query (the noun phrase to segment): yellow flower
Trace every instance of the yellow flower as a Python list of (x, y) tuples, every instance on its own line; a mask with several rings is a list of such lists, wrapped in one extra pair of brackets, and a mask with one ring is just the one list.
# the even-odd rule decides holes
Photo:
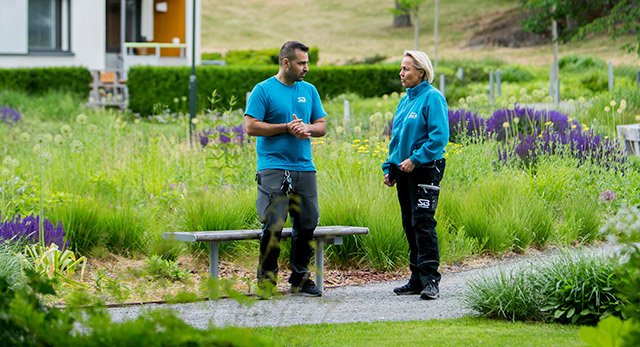
[(507, 122), (505, 122), (502, 124), (503, 128), (508, 128), (509, 127), (509, 123)]
[(358, 143), (362, 140), (356, 139), (354, 139), (353, 141), (354, 143)]

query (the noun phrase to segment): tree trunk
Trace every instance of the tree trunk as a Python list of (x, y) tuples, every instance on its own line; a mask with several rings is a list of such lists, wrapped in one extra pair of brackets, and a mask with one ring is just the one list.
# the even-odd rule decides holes
[(411, 22), (409, 12), (405, 9), (401, 7), (397, 0), (395, 0), (395, 8), (400, 11), (404, 12), (405, 13), (401, 15), (395, 14), (394, 15), (392, 27), (395, 28), (405, 27), (409, 27), (412, 25)]

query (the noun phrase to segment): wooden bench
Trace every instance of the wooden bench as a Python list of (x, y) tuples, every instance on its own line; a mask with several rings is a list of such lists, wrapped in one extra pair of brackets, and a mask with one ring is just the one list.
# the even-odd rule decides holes
[[(190, 232), (166, 232), (162, 235), (165, 240), (174, 240), (192, 242), (208, 242), (210, 262), (209, 267), (210, 276), (218, 279), (219, 255), (218, 243), (240, 240), (244, 240), (259, 239), (262, 231), (261, 229), (253, 229), (251, 230), (234, 230), (212, 231)], [(316, 284), (320, 291), (323, 291), (324, 271), (324, 244), (342, 245), (342, 236), (355, 235), (362, 235), (370, 233), (367, 227), (332, 226), (320, 226), (315, 229), (313, 237), (316, 243), (315, 252)], [(282, 238), (291, 238), (292, 228), (285, 228), (282, 232)]]

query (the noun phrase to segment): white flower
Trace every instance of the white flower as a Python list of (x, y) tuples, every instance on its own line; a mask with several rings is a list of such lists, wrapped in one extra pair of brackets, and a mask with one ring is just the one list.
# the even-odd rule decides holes
[(28, 142), (30, 139), (30, 134), (26, 132), (24, 132), (20, 135), (20, 139), (25, 142)]
[(612, 107), (614, 107), (616, 105), (616, 101), (615, 100), (611, 100), (610, 105)]
[(87, 116), (84, 114), (78, 114), (76, 117), (76, 122), (82, 125), (86, 124), (87, 122)]
[(517, 117), (516, 116), (513, 120), (514, 123), (517, 124), (519, 123), (519, 118)]
[(73, 153), (79, 153), (83, 151), (84, 147), (83, 143), (82, 142), (78, 140), (74, 140), (70, 145), (70, 148)]
[(60, 132), (63, 136), (67, 138), (71, 138), (72, 136), (72, 130), (70, 126), (66, 124), (65, 124), (61, 126), (60, 131)]
[(506, 121), (502, 124), (503, 128), (508, 128), (509, 126), (509, 122), (506, 122)]
[(54, 137), (54, 142), (58, 145), (60, 146), (64, 144), (64, 139), (62, 135), (58, 134)]
[(609, 112), (610, 111), (610, 107), (609, 106), (605, 106), (604, 110), (605, 112)]
[(97, 130), (97, 126), (93, 124), (89, 124), (87, 128), (87, 131), (90, 133), (95, 133)]
[(586, 99), (582, 96), (581, 95), (578, 99), (578, 102), (582, 104), (583, 103), (585, 103)]

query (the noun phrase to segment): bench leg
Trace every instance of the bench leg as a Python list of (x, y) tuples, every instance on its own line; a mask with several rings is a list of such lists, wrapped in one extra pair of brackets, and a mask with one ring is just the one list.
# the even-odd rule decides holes
[(210, 262), (209, 267), (210, 277), (216, 279), (217, 279), (219, 275), (218, 271), (219, 267), (219, 251), (218, 242), (209, 242), (209, 254)]
[(315, 281), (318, 288), (320, 292), (324, 292), (323, 284), (324, 278), (324, 246), (325, 240), (322, 238), (316, 238), (315, 258), (316, 276)]

